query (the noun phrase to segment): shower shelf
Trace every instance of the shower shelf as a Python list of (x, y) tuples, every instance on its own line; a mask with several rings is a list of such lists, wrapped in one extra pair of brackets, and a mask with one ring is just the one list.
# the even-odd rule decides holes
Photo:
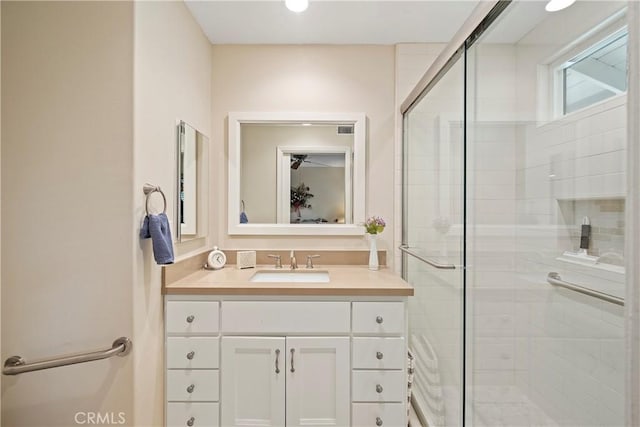
[(617, 274), (624, 275), (625, 273), (625, 267), (601, 262), (591, 263), (585, 262), (581, 262), (577, 260), (568, 259), (562, 256), (556, 258), (556, 260), (566, 263), (572, 264), (591, 269), (595, 269)]

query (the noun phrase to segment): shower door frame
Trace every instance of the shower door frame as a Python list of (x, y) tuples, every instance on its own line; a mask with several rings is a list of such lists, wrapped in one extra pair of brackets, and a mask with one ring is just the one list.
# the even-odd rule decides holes
[(625, 276), (626, 284), (625, 307), (626, 369), (625, 410), (626, 422), (627, 426), (640, 426), (640, 266), (635, 260), (640, 251), (640, 167), (640, 78), (640, 10), (640, 3), (636, 1), (629, 1), (628, 12), (628, 27), (629, 35), (628, 58), (628, 75), (636, 78), (629, 78), (627, 96), (627, 185), (626, 204), (627, 208), (625, 222), (627, 228), (625, 238)]

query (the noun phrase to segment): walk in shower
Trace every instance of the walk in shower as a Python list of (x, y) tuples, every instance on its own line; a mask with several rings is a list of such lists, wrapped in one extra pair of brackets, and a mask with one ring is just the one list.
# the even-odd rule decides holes
[(621, 426), (625, 424), (625, 266), (626, 124), (627, 86), (627, 2), (578, 2), (561, 12), (548, 13), (543, 2), (498, 2), (482, 21), (435, 63), (403, 106), (403, 277), (415, 287), (415, 297), (409, 302), (409, 347), (415, 359), (413, 406), (425, 426)]

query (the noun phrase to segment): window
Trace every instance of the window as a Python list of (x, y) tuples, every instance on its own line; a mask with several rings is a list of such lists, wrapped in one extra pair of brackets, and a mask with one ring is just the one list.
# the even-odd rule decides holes
[(627, 91), (627, 55), (628, 31), (625, 27), (592, 45), (587, 49), (560, 65), (555, 76), (562, 81), (557, 87), (563, 92), (557, 96), (561, 99), (562, 106), (560, 112), (564, 115), (574, 112)]

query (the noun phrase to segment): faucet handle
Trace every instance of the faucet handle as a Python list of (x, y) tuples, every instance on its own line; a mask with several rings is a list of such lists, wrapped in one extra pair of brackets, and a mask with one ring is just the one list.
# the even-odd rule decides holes
[(319, 255), (307, 255), (307, 259), (306, 268), (311, 269), (313, 269), (314, 268), (313, 261), (314, 258), (318, 258), (321, 256)]
[(281, 257), (282, 256), (278, 255), (269, 254), (268, 257), (271, 258), (275, 259), (275, 267), (276, 269), (280, 269), (282, 268)]

